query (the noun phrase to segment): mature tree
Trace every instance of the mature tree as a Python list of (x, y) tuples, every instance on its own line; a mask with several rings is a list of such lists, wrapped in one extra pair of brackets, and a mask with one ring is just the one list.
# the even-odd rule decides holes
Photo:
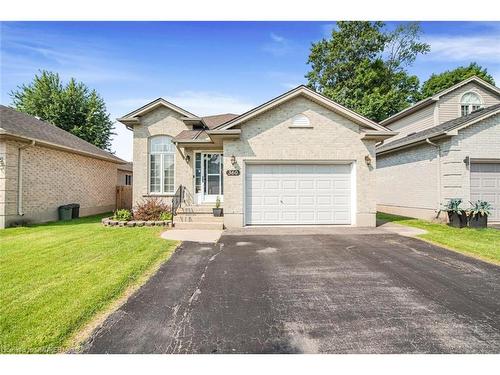
[(337, 22), (337, 29), (333, 30), (330, 39), (324, 39), (312, 45), (308, 61), (312, 69), (306, 76), (310, 87), (339, 103), (375, 121), (380, 121), (407, 107), (419, 99), (419, 79), (407, 73), (405, 69), (413, 63), (418, 54), (429, 52), (429, 45), (419, 42), (420, 28), (418, 23), (402, 24), (392, 31), (386, 30), (384, 22), (353, 21)]
[(495, 82), (493, 78), (487, 71), (487, 69), (482, 67), (473, 61), (467, 66), (460, 66), (452, 70), (450, 70), (437, 74), (432, 74), (429, 79), (424, 82), (421, 92), (423, 98), (429, 97), (458, 83), (472, 76), (477, 76), (495, 86)]
[(73, 78), (64, 86), (58, 74), (41, 70), (40, 75), (36, 75), (30, 84), (20, 86), (10, 93), (13, 106), (20, 111), (36, 116), (61, 128), (105, 150), (109, 150), (111, 145), (111, 137), (113, 133), (113, 124), (107, 111), (104, 101), (95, 90), (90, 90), (84, 83), (78, 82)]

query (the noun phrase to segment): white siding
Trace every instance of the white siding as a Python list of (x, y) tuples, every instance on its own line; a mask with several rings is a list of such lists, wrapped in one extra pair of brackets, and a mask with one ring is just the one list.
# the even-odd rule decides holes
[(439, 110), (439, 123), (441, 123), (457, 118), (461, 116), (460, 107), (461, 96), (468, 91), (472, 91), (478, 94), (482, 98), (483, 104), (486, 107), (496, 104), (500, 102), (500, 96), (484, 88), (476, 83), (471, 82), (441, 97), (438, 102)]
[(434, 116), (435, 104), (431, 104), (424, 108), (387, 126), (390, 130), (399, 132), (399, 134), (393, 137), (386, 141), (386, 144), (394, 140), (404, 137), (410, 133), (420, 131), (431, 127), (438, 124), (434, 124)]

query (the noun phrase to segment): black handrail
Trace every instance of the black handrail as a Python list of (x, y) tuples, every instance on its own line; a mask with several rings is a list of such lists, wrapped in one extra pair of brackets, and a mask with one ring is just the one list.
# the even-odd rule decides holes
[(179, 185), (179, 186), (172, 199), (171, 214), (172, 212), (172, 220), (173, 222), (173, 218), (177, 213), (177, 209), (181, 207), (184, 200), (184, 189), (183, 185)]

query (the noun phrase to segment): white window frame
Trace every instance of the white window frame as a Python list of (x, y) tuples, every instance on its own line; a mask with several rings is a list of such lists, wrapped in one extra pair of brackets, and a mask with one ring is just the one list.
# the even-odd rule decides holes
[[(160, 135), (155, 135), (148, 138), (148, 152), (147, 156), (148, 160), (148, 195), (156, 195), (160, 196), (165, 195), (171, 195), (175, 194), (176, 184), (176, 153), (175, 146), (172, 141), (172, 137), (162, 134), (158, 134)], [(153, 154), (157, 155), (172, 154), (173, 156), (173, 184), (172, 191), (165, 191), (165, 186), (164, 179), (165, 181), (164, 170), (164, 158), (160, 156), (160, 191), (151, 191), (151, 155)], [(151, 148), (151, 144), (152, 140), (160, 137), (165, 137), (172, 143), (173, 147), (173, 152), (152, 152)]]
[[(482, 96), (477, 92), (475, 91), (467, 91), (462, 95), (460, 100), (459, 111), (460, 117), (466, 116), (474, 111), (479, 109), (483, 107), (484, 105)], [(474, 109), (472, 109), (472, 107), (477, 105), (478, 104), (463, 103), (463, 98), (469, 94), (474, 94), (479, 99), (479, 103), (478, 108)], [(464, 116), (462, 109), (463, 107), (467, 107), (467, 112)]]

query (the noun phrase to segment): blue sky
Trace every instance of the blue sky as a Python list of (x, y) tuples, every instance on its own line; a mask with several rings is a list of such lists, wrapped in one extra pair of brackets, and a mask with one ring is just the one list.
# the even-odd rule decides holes
[[(29, 82), (38, 69), (46, 69), (59, 73), (64, 80), (74, 77), (95, 89), (103, 96), (113, 119), (122, 115), (158, 97), (162, 97), (198, 115), (207, 115), (226, 112), (241, 113), (295, 86), (305, 82), (304, 75), (308, 70), (307, 59), (311, 43), (329, 35), (333, 22), (2, 22), (0, 46), (1, 62), (1, 103), (7, 105), (11, 103), (9, 92), (20, 84)], [(422, 22), (423, 39), (431, 45), (431, 53), (420, 57), (409, 70), (423, 81), (433, 72), (440, 72), (475, 60), (487, 69), (500, 84), (500, 22)], [(131, 160), (132, 150), (131, 134), (118, 122), (113, 147), (119, 157)], [(396, 23), (390, 21), (386, 27), (394, 27)]]

